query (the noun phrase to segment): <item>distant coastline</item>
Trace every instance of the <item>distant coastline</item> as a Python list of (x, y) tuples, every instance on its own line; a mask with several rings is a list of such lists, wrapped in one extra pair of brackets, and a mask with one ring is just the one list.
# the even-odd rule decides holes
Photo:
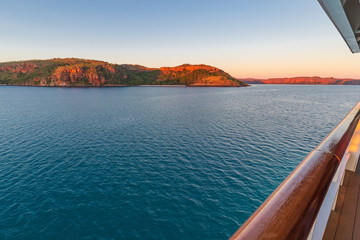
[(250, 78), (246, 79), (238, 79), (245, 82), (249, 84), (281, 84), (302, 85), (360, 85), (360, 79), (338, 78), (328, 77), (330, 78), (324, 78), (316, 76), (314, 77), (303, 77), (281, 78), (259, 79), (254, 79)]

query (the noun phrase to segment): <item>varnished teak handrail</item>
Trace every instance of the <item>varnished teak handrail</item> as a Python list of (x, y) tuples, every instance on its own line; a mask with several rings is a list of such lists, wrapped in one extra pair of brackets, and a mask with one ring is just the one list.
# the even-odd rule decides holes
[(251, 239), (307, 239), (335, 173), (350, 141), (360, 117), (360, 104), (359, 102), (344, 119), (315, 150), (310, 153), (300, 164), (249, 218), (234, 234), (230, 239), (234, 240), (242, 239), (246, 240)]

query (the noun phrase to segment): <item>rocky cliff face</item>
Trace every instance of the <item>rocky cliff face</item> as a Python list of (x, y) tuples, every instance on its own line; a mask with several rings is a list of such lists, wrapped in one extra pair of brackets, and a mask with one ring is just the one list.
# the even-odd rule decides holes
[(122, 65), (110, 64), (102, 61), (88, 60), (70, 58), (66, 59), (36, 60), (7, 63), (0, 63), (0, 84), (19, 85), (54, 86), (102, 86), (125, 85), (145, 85), (160, 84), (173, 85), (177, 84), (191, 86), (229, 86), (234, 87), (248, 85), (232, 77), (220, 69), (211, 66), (203, 65), (190, 65), (188, 64), (175, 67), (164, 67), (159, 69), (146, 67), (138, 65)]
[(243, 79), (243, 81), (248, 83), (251, 84), (292, 84), (319, 85), (360, 85), (360, 80), (354, 79), (343, 79), (331, 78), (311, 77), (296, 77), (292, 78), (275, 78), (262, 80), (256, 79)]
[(51, 76), (50, 79), (54, 86), (64, 86), (73, 85), (80, 84), (78, 85), (85, 84), (89, 84), (93, 86), (100, 86), (106, 82), (105, 76), (101, 75), (100, 72), (107, 71), (111, 73), (115, 73), (115, 69), (108, 64), (88, 65), (90, 64), (78, 64), (76, 65), (69, 65), (58, 67)]

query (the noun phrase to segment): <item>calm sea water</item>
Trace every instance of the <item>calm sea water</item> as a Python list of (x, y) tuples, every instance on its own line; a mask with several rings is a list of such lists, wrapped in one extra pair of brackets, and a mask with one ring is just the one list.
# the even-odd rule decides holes
[(300, 86), (258, 85), (247, 88), (197, 88), (163, 87), (83, 88), (0, 87), (0, 239), (227, 239), (251, 214), (312, 149), (332, 130), (360, 99), (360, 86)]

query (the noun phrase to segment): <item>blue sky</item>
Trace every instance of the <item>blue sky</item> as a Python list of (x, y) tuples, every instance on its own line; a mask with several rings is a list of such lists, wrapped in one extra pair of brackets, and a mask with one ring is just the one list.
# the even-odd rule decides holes
[(152, 0), (104, 1), (30, 0), (0, 0), (0, 61), (35, 59), (45, 59), (57, 57), (73, 57), (102, 60), (117, 64), (128, 63), (139, 64), (151, 67), (172, 66), (188, 63), (194, 64), (203, 63), (219, 67), (236, 77), (253, 77), (257, 78), (295, 76), (309, 76), (360, 77), (360, 73), (357, 69), (360, 56), (352, 54), (316, 0), (303, 0), (299, 1), (285, 0), (260, 0), (256, 1), (242, 0), (191, 0), (175, 1)]

